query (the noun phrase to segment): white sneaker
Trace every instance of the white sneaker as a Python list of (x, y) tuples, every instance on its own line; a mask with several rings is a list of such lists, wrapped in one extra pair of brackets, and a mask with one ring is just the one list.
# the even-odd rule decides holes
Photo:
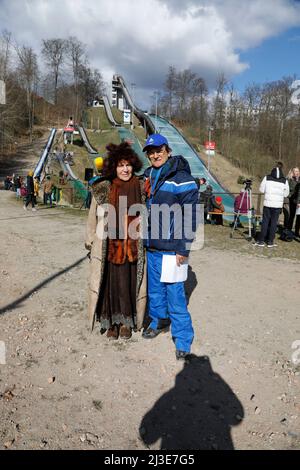
[(267, 247), (270, 248), (276, 247), (279, 246), (275, 243), (269, 244), (268, 242)]
[(264, 247), (265, 246), (264, 242), (258, 242), (254, 243), (254, 246)]
[(36, 211), (37, 209), (36, 208), (32, 208), (32, 211)]
[(23, 208), (26, 212), (27, 210), (27, 208), (24, 204)]

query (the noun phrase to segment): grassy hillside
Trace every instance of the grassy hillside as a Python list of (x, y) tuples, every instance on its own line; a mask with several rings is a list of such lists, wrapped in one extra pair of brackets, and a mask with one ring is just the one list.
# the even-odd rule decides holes
[(115, 107), (113, 107), (111, 108), (112, 112), (114, 118), (117, 123), (122, 124), (123, 122), (123, 114), (120, 110)]
[(93, 108), (87, 108), (87, 110), (83, 113), (83, 117), (82, 119), (84, 127), (88, 129), (101, 130), (109, 130), (113, 127), (107, 118), (107, 116), (104, 107), (97, 107)]
[(120, 139), (119, 136), (118, 131), (116, 128), (112, 128), (109, 130), (103, 131), (99, 133), (99, 132), (86, 131), (91, 144), (98, 151), (100, 155), (103, 155), (106, 151), (105, 147), (110, 143), (114, 143), (116, 144), (120, 143)]

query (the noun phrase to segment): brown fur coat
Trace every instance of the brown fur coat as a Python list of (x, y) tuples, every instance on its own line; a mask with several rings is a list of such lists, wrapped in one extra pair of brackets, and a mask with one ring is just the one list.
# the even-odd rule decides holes
[[(107, 258), (107, 238), (103, 239), (100, 235), (104, 233), (106, 227), (108, 214), (104, 204), (109, 202), (109, 192), (111, 183), (108, 180), (95, 183), (92, 188), (92, 200), (87, 223), (85, 247), (90, 251), (90, 267), (88, 289), (88, 317), (91, 330), (93, 330), (96, 316), (96, 311), (99, 295), (101, 295), (101, 287), (104, 273), (105, 261)], [(138, 239), (137, 281), (136, 303), (137, 311), (137, 329), (142, 329), (147, 300), (146, 271), (146, 263), (145, 250), (143, 246), (143, 239)], [(142, 204), (146, 203), (142, 190)]]

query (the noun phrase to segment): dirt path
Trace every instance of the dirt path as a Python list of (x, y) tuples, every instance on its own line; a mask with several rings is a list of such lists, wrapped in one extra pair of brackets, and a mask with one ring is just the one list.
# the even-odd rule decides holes
[(47, 142), (49, 136), (50, 130), (46, 130), (41, 138), (37, 138), (31, 143), (24, 144), (20, 144), (15, 154), (7, 155), (0, 155), (0, 180), (7, 176), (11, 176), (13, 173), (17, 175), (25, 176), (28, 172), (30, 170), (34, 169), (41, 155), (41, 153)]
[(193, 351), (196, 357), (188, 365), (176, 362), (170, 332), (151, 341), (143, 340), (138, 332), (130, 340), (111, 343), (97, 331), (92, 334), (87, 330), (86, 311), (86, 283), (88, 263), (83, 246), (86, 216), (74, 216), (73, 212), (60, 209), (40, 209), (35, 213), (23, 211), (11, 192), (0, 191), (0, 233), (1, 255), (0, 280), (0, 340), (6, 345), (6, 364), (0, 365), (0, 448), (25, 449), (91, 449), (200, 448), (272, 449), (300, 447), (300, 419), (299, 372), (291, 361), (293, 341), (300, 340), (299, 313), (299, 264), (286, 260), (262, 258), (209, 248), (193, 253), (191, 259), (192, 271), (189, 286), (191, 311), (195, 332)]

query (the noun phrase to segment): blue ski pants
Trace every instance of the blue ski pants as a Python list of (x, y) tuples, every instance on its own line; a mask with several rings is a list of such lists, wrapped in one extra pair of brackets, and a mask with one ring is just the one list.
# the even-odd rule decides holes
[(150, 327), (157, 330), (159, 319), (171, 319), (171, 334), (177, 350), (189, 352), (193, 341), (194, 333), (190, 314), (187, 308), (187, 304), (183, 282), (171, 283), (160, 282), (163, 254), (171, 254), (157, 251), (147, 251), (147, 264), (148, 286), (148, 312), (151, 319)]

